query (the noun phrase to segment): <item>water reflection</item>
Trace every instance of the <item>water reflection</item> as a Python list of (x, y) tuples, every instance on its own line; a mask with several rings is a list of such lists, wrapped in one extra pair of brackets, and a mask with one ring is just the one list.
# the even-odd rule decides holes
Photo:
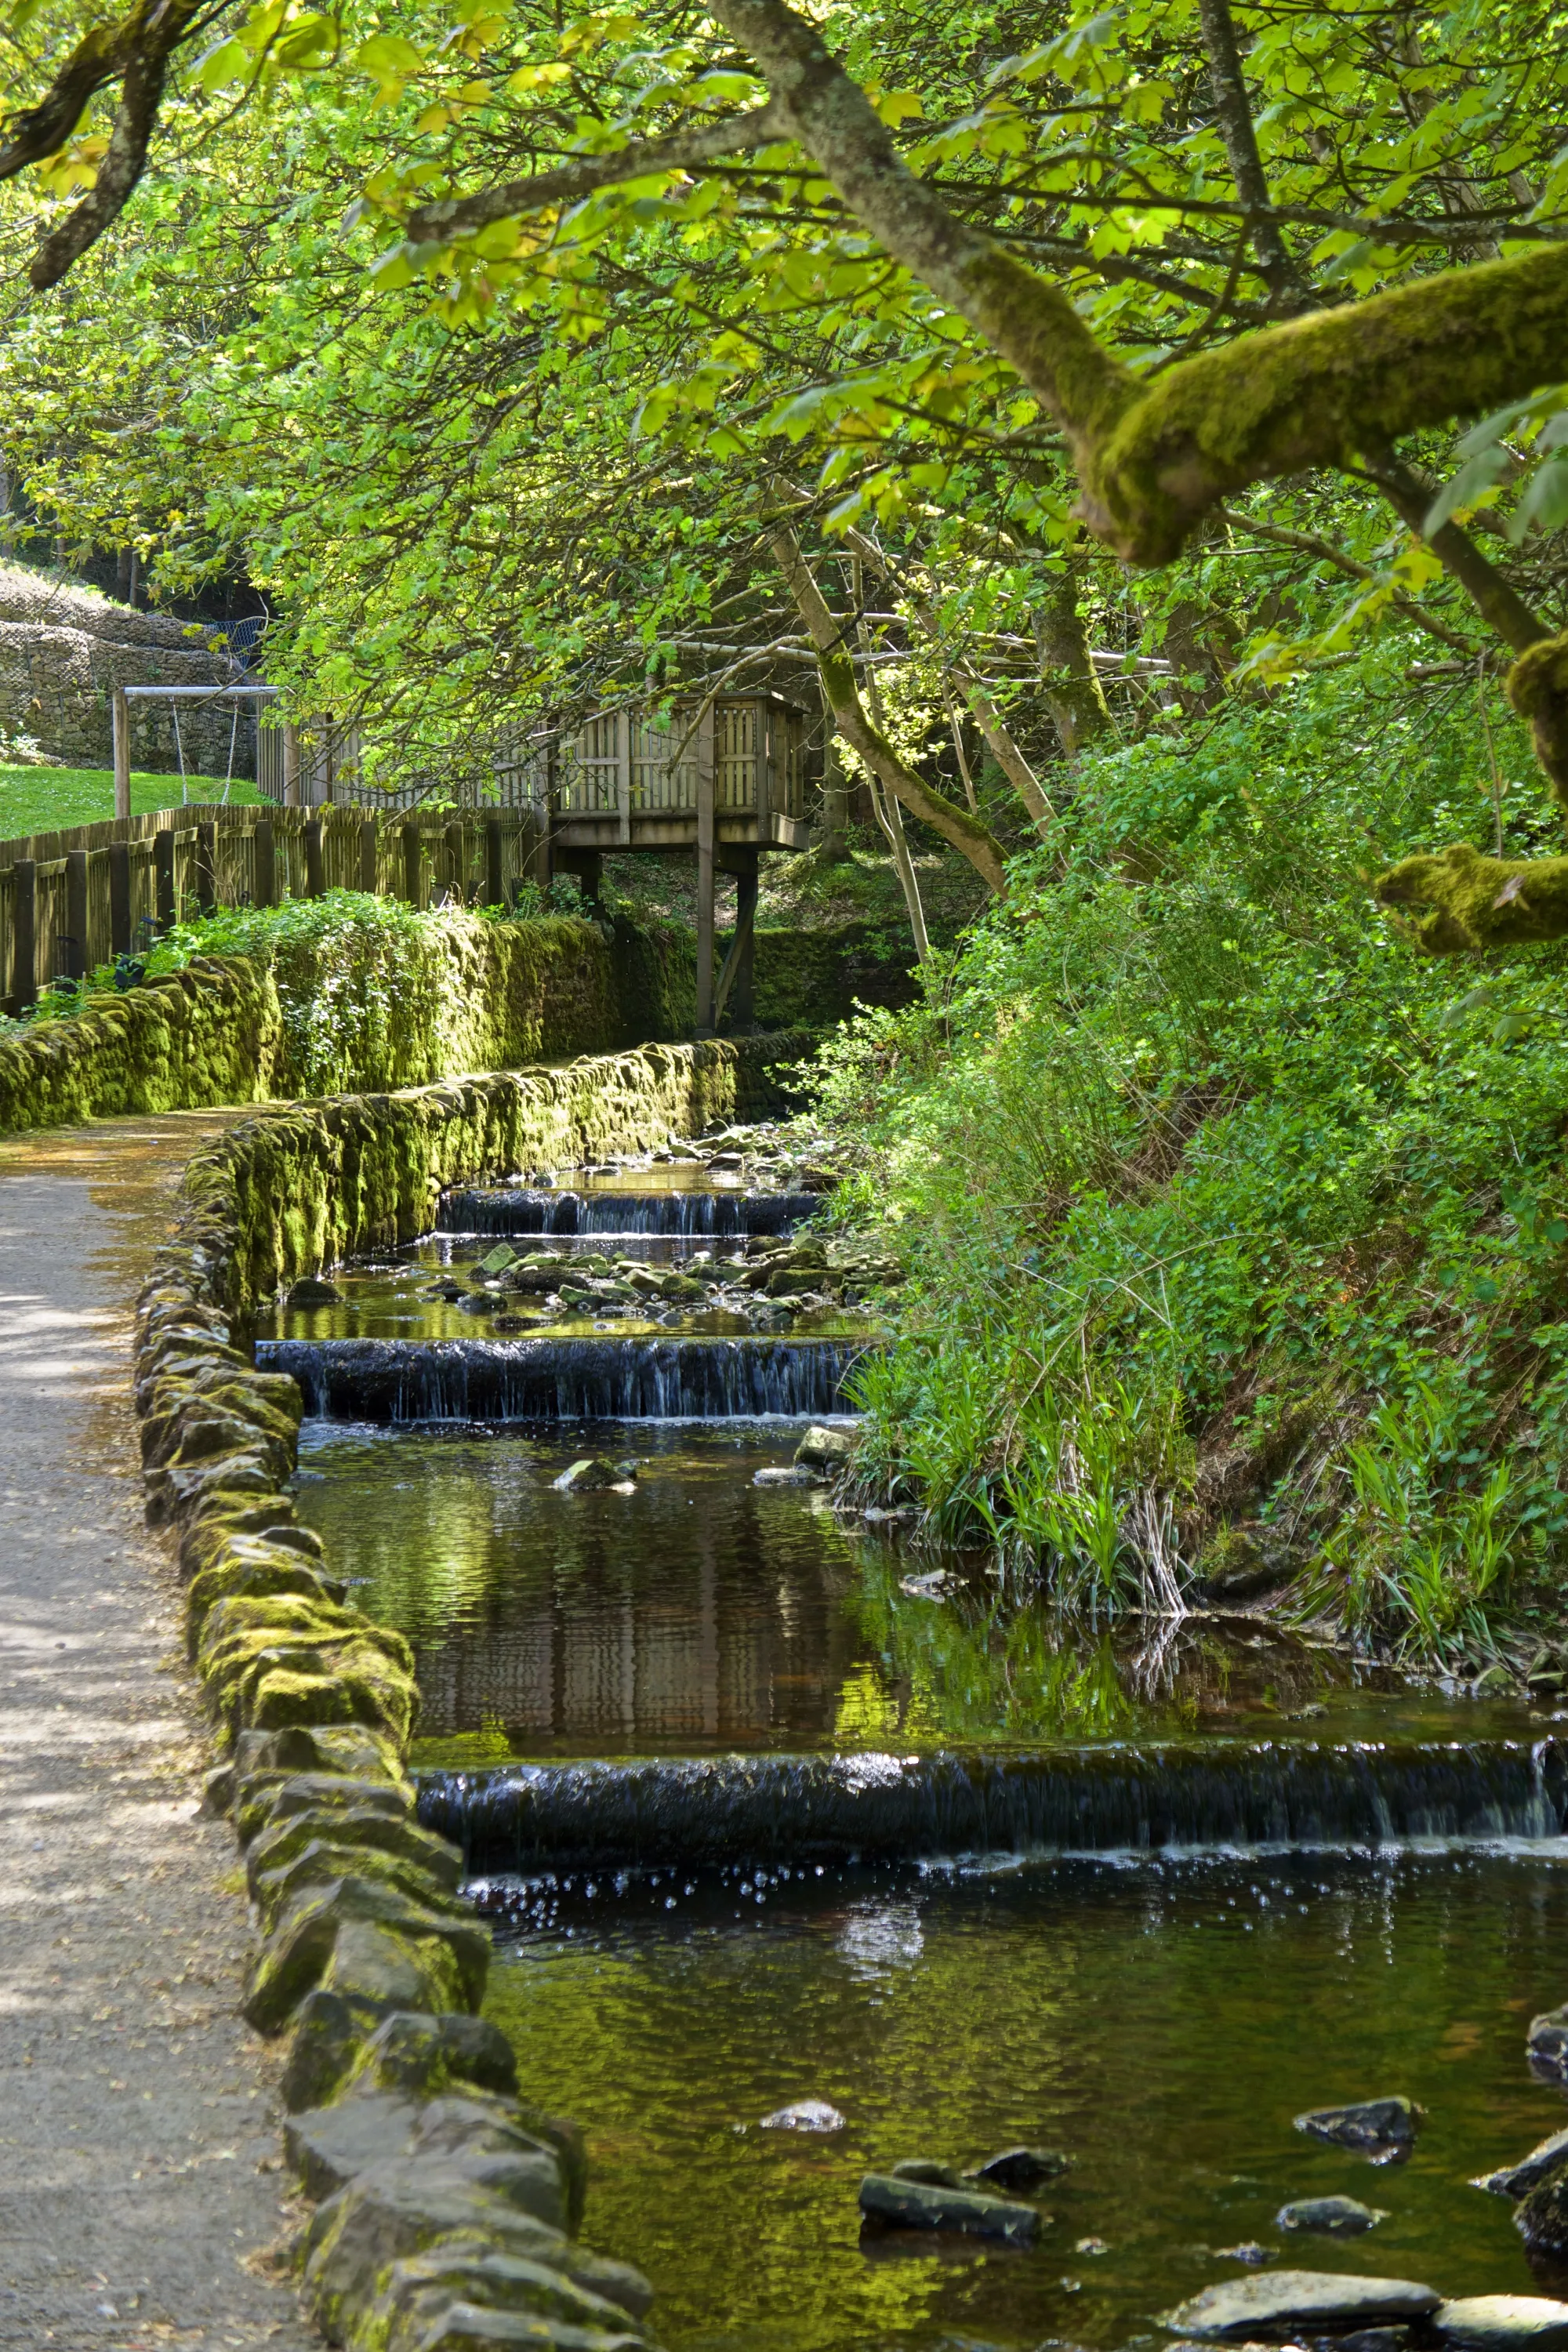
[[(1154, 1639), (1134, 1622), (1113, 1632), (1065, 1624), (975, 1570), (937, 1601), (903, 1590), (908, 1565), (892, 1538), (847, 1528), (815, 1491), (752, 1486), (754, 1470), (788, 1462), (799, 1433), (795, 1424), (593, 1425), (501, 1432), (307, 1426), (299, 1507), (371, 1613), (410, 1634), (426, 1702), (419, 1760), (472, 1767), (521, 1756), (620, 1756), (750, 1749), (904, 1748), (1269, 1731), (1300, 1724), (1314, 1737), (1521, 1732), (1529, 1719), (1512, 1706), (1452, 1707), (1251, 1621), (1192, 1621)], [(574, 1456), (588, 1452), (640, 1460), (636, 1495), (560, 1496), (551, 1483)]]
[[(1471, 2176), (1521, 2154), (1565, 2120), (1563, 2093), (1533, 2081), (1523, 2059), (1523, 2021), (1567, 1991), (1568, 1869), (1475, 1857), (1384, 1865), (1330, 1861), (1037, 1869), (995, 1874), (727, 1873), (552, 1894), (532, 1933), (499, 1944), (489, 2009), (517, 2042), (531, 2095), (588, 2123), (593, 2232), (647, 2269), (658, 2289), (654, 2323), (671, 2352), (931, 2351), (963, 2341), (1026, 2352), (1053, 2339), (1099, 2348), (1157, 2341), (1155, 2314), (1240, 2266), (1225, 2250), (1256, 2240), (1279, 2262), (1426, 2280), (1444, 2294), (1561, 2292), (1560, 2283), (1531, 2275), (1507, 2203), (1469, 2187)], [(1033, 2254), (951, 2263), (922, 2243), (895, 2263), (868, 2260), (858, 2231), (858, 2177), (912, 2156), (968, 2167), (1018, 2143), (1067, 2149), (1074, 2168), (1040, 2192), (1049, 2220)], [(1372, 2175), (1362, 2158), (1292, 2130), (1305, 2107), (1395, 2090), (1428, 2109), (1410, 2162)], [(1284, 2241), (1274, 2216), (1289, 2198), (1352, 2194), (1388, 2211), (1373, 2242)], [(848, 2119), (847, 2131), (822, 2140), (756, 2128), (782, 2103), (826, 2099)]]

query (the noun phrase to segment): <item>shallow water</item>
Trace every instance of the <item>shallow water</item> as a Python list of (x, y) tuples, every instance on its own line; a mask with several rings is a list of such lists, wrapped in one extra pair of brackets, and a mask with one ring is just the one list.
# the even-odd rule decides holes
[[(489, 1874), (551, 1851), (556, 1868), (474, 1882), (499, 1938), (489, 2009), (515, 2042), (527, 2097), (580, 2119), (592, 2154), (587, 2235), (649, 2271), (668, 2352), (1156, 2351), (1161, 2310), (1242, 2265), (1227, 2250), (1256, 2240), (1282, 2265), (1424, 2278), (1444, 2293), (1568, 2291), (1568, 2280), (1531, 2279), (1508, 2205), (1467, 2185), (1567, 2121), (1563, 2091), (1531, 2080), (1522, 2052), (1527, 2018), (1568, 1998), (1563, 1723), (1517, 1704), (1423, 1686), (1248, 1617), (1066, 1624), (972, 1559), (938, 1559), (836, 1515), (821, 1490), (752, 1482), (792, 1460), (798, 1420), (594, 1420), (379, 1426), (342, 1419), (306, 1424), (298, 1504), (370, 1613), (411, 1635), (422, 1693), (423, 1804)], [(1075, 2158), (1033, 2252), (860, 2235), (856, 2190), (861, 2173), (917, 2155), (968, 2166), (1016, 2142), (1064, 2147)], [(343, 1282), (342, 1307), (285, 1311), (271, 1329), (386, 1382), (376, 1348), (405, 1339), (447, 1363), (426, 1404), (458, 1411), (459, 1359), (484, 1322), (415, 1293), (491, 1246), (447, 1234)], [(1300, 2108), (1399, 2090), (1430, 2110), (1410, 2161), (1383, 2169), (1291, 2130)], [(1273, 2220), (1285, 2200), (1342, 2190), (1387, 2211), (1373, 2235), (1349, 2241), (1287, 2236)], [(633, 1492), (561, 1496), (551, 1482), (584, 1453), (637, 1462)], [(763, 2115), (808, 2096), (834, 2102), (847, 2126), (821, 2139), (758, 2129)], [(998, 1823), (1024, 1847), (1162, 1845), (1066, 1862), (980, 1853)], [(581, 1190), (712, 1181), (679, 1166), (574, 1181)], [(816, 1860), (789, 1837), (814, 1803), (826, 1818), (852, 1800)], [(558, 1318), (546, 1336), (566, 1351), (614, 1346), (583, 1318)], [(693, 1240), (647, 1237), (608, 1254), (680, 1262)], [(967, 1861), (921, 1862), (955, 1822), (978, 1849)]]
[[(1417, 2278), (1446, 2293), (1563, 2292), (1563, 2282), (1531, 2278), (1508, 2204), (1466, 2184), (1568, 2122), (1563, 2093), (1531, 2079), (1522, 2047), (1528, 2016), (1568, 1993), (1568, 1865), (1470, 1855), (1423, 1861), (1059, 1867), (976, 1875), (832, 1871), (760, 1886), (752, 1875), (631, 1882), (620, 1895), (540, 1890), (545, 1924), (500, 1944), (488, 2009), (517, 2042), (531, 2097), (584, 2120), (592, 2160), (588, 2232), (650, 2273), (658, 2335), (672, 2352), (828, 2352), (1155, 2343), (1159, 2311), (1242, 2266), (1222, 2250), (1256, 2240), (1285, 2265)], [(917, 2155), (969, 2166), (1017, 2142), (1066, 2148), (1076, 2168), (1040, 2198), (1053, 2218), (1032, 2252), (979, 2255), (904, 2240), (861, 2243), (855, 2191), (861, 2174)], [(1294, 2132), (1300, 2109), (1399, 2090), (1429, 2110), (1411, 2160), (1384, 2168)], [(1288, 2198), (1345, 2192), (1389, 2214), (1373, 2234), (1350, 2242), (1288, 2235), (1273, 2221)], [(848, 2119), (845, 2133), (820, 2139), (757, 2129), (763, 2116), (805, 2096), (830, 2100)]]
[[(954, 1595), (942, 1601), (903, 1590), (931, 1569), (885, 1534), (859, 1533), (835, 1516), (819, 1490), (753, 1486), (756, 1470), (788, 1465), (800, 1434), (798, 1423), (553, 1424), (534, 1430), (404, 1429), (307, 1423), (297, 1504), (369, 1612), (411, 1636), (426, 1705), (417, 1755), (423, 1763), (502, 1764), (509, 1757), (709, 1754), (730, 1749), (859, 1750), (1187, 1738), (1531, 1739), (1552, 1728), (1517, 1705), (1454, 1703), (1247, 1618), (1100, 1632), (1060, 1625), (1030, 1603), (1011, 1599), (980, 1563), (953, 1564)], [(551, 1481), (585, 1452), (639, 1463), (636, 1494), (558, 1495)]]
[[(394, 1257), (336, 1268), (331, 1279), (342, 1296), (338, 1303), (313, 1307), (281, 1304), (262, 1308), (253, 1322), (254, 1336), (265, 1346), (279, 1339), (325, 1342), (363, 1339), (470, 1341), (489, 1336), (493, 1318), (430, 1294), (443, 1281), (478, 1284), (480, 1260), (495, 1246), (495, 1238), (431, 1235)], [(546, 1309), (541, 1297), (507, 1294), (494, 1305), (525, 1321), (529, 1333), (584, 1338), (605, 1333), (635, 1337), (659, 1333), (739, 1336), (756, 1327), (743, 1316), (709, 1307), (594, 1316)], [(721, 1243), (711, 1253), (700, 1242), (667, 1235), (521, 1237), (510, 1244), (522, 1258), (546, 1251), (584, 1258), (600, 1255), (669, 1268), (731, 1257), (741, 1244)], [(866, 1317), (821, 1309), (798, 1318), (793, 1328), (812, 1337), (865, 1334)]]

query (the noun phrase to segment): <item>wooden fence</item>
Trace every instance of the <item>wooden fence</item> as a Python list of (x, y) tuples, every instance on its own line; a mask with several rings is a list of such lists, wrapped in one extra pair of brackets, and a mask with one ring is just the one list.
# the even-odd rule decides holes
[(519, 885), (550, 877), (548, 820), (543, 810), (374, 814), (353, 806), (269, 807), (195, 805), (0, 843), (0, 1005), (16, 1014), (56, 978), (76, 980), (119, 955), (142, 950), (169, 923), (218, 905), (267, 907), (344, 887), (402, 899), (415, 906), (510, 904)]

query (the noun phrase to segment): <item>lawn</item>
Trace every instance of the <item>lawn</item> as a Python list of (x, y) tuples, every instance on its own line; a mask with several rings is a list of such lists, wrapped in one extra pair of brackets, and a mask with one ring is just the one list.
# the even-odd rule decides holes
[[(0, 840), (10, 840), (37, 833), (89, 824), (113, 816), (113, 771), (0, 764)], [(182, 804), (181, 777), (132, 772), (130, 781), (132, 812), (138, 814)], [(216, 803), (224, 798), (224, 780), (192, 776), (187, 782), (188, 800)], [(236, 778), (227, 791), (230, 804), (256, 804), (262, 797), (252, 782)]]

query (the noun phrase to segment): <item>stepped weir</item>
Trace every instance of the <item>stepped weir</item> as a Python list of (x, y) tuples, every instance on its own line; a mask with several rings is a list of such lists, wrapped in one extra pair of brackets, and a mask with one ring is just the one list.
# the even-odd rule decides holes
[(1095, 1748), (1026, 1754), (945, 1751), (924, 1757), (879, 1754), (750, 1757), (512, 1766), (490, 1772), (423, 1775), (419, 1818), (462, 1845), (475, 1872), (644, 1864), (710, 1864), (729, 1860), (914, 1860), (982, 1853), (1057, 1856), (1125, 1853), (1372, 1849), (1435, 1841), (1543, 1843), (1568, 1833), (1568, 1743), (1549, 1738), (1534, 1742), (1299, 1745), (1229, 1740), (1171, 1748)]
[(258, 1366), (297, 1379), (311, 1414), (325, 1419), (386, 1423), (615, 1420), (824, 1415), (844, 1412), (843, 1380), (864, 1349), (858, 1341), (765, 1338), (595, 1337), (423, 1341), (266, 1339), (256, 1346)]
[(510, 1237), (533, 1235), (666, 1236), (698, 1239), (786, 1234), (821, 1205), (815, 1193), (679, 1191), (637, 1192), (616, 1190), (577, 1192), (569, 1189), (516, 1188), (448, 1192), (439, 1205), (436, 1229), (442, 1234)]

